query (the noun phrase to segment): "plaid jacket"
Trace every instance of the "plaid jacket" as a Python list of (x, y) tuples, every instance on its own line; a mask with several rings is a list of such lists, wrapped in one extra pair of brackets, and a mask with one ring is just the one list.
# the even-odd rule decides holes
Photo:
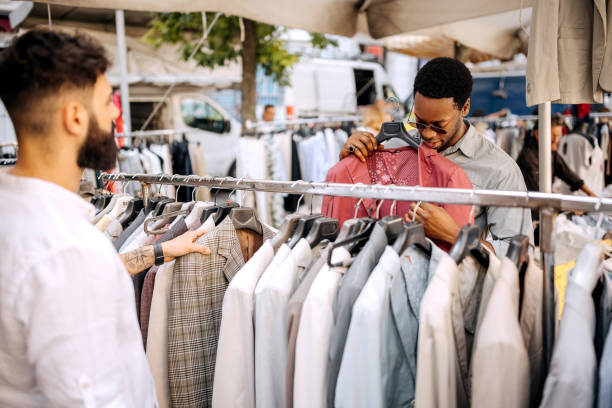
[[(175, 408), (190, 407), (211, 407), (215, 362), (220, 325), (223, 298), (230, 281), (245, 263), (235, 229), (230, 218), (226, 217), (217, 227), (199, 239), (197, 243), (206, 245), (211, 251), (211, 255), (189, 254), (177, 259), (174, 268), (170, 298), (168, 322), (168, 372), (171, 406)], [(263, 241), (274, 237), (273, 231), (264, 225)]]

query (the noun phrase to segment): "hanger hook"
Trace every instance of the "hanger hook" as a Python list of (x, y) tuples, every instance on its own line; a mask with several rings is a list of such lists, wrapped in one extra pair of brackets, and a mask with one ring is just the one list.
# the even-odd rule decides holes
[(412, 220), (413, 223), (416, 222), (416, 216), (418, 209), (419, 209), (422, 202), (423, 201), (418, 201), (414, 210)]
[(355, 206), (354, 219), (356, 219), (358, 213), (359, 207), (363, 201), (363, 198), (360, 198)]
[(300, 207), (300, 204), (303, 198), (304, 198), (304, 194), (303, 194), (299, 197), (296, 208), (296, 212), (298, 212)]
[[(231, 195), (235, 193), (237, 189), (236, 187), (235, 187), (230, 193), (228, 196), (228, 200), (232, 199), (231, 198)], [(237, 187), (244, 179), (245, 178), (240, 178), (236, 183), (236, 185)]]
[(391, 205), (390, 210), (390, 215), (394, 215), (397, 216), (397, 200), (394, 200)]
[(381, 199), (380, 202), (377, 207), (376, 218), (379, 219), (380, 219), (380, 211), (381, 207), (385, 200), (383, 199)]

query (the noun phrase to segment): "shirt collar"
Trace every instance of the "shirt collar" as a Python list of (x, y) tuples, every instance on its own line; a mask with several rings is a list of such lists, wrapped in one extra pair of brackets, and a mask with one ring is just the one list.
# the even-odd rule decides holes
[(479, 149), (479, 140), (481, 136), (475, 128), (475, 127), (466, 122), (468, 128), (464, 136), (454, 145), (449, 147), (442, 151), (442, 155), (447, 156), (460, 150), (466, 156), (472, 159), (474, 159)]
[(26, 196), (29, 194), (38, 198), (42, 198), (47, 197), (52, 199), (52, 202), (65, 211), (83, 215), (90, 223), (95, 215), (95, 207), (75, 193), (64, 188), (57, 184), (37, 178), (19, 176), (15, 176), (6, 172), (0, 172), (0, 187), (8, 190), (12, 193)]

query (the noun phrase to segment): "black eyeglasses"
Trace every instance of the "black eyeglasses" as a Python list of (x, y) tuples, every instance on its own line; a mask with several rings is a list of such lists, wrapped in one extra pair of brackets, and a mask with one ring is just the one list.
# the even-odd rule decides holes
[(406, 122), (413, 127), (417, 128), (420, 132), (421, 132), (428, 128), (437, 133), (443, 135), (448, 133), (445, 129), (432, 125), (428, 125), (420, 122), (411, 121)]

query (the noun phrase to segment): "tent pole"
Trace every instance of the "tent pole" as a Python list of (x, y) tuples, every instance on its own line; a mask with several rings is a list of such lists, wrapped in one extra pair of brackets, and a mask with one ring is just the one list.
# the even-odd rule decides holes
[(131, 132), (131, 116), (129, 100), (129, 88), (127, 74), (127, 55), (125, 31), (125, 25), (124, 10), (115, 10), (117, 44), (117, 52), (120, 71), (120, 86), (122, 110), (122, 116), (125, 132)]
[[(542, 295), (543, 309), (543, 354), (545, 365), (545, 375), (548, 371), (552, 356), (556, 323), (557, 318), (555, 309), (554, 296), (554, 251), (552, 238), (554, 226), (553, 212), (548, 208), (542, 208), (540, 212), (540, 247), (543, 270), (543, 291)], [(539, 184), (541, 192), (552, 193), (552, 163), (551, 140), (551, 101), (539, 105), (538, 109), (539, 121), (538, 135), (539, 149)]]

